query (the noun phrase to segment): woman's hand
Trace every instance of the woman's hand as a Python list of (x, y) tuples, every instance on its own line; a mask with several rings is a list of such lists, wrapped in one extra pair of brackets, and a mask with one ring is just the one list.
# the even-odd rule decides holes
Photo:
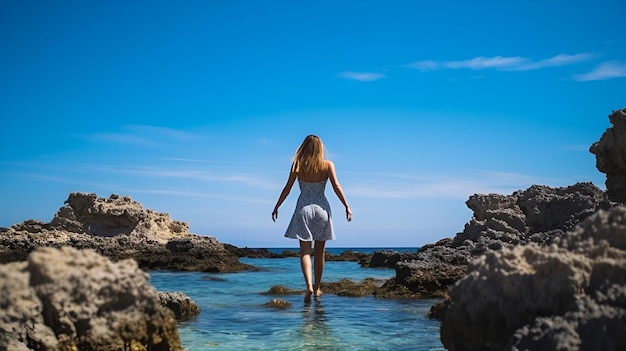
[(346, 207), (346, 218), (349, 223), (352, 219), (352, 213), (349, 207)]
[(275, 208), (272, 213), (272, 220), (275, 222), (278, 217), (278, 209)]

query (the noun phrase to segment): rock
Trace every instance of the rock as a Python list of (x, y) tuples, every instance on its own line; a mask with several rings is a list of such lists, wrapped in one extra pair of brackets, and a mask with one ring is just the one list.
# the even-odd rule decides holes
[(357, 282), (347, 279), (342, 279), (337, 282), (327, 282), (329, 283), (322, 282), (321, 288), (324, 293), (327, 294), (331, 293), (339, 296), (350, 297), (361, 297), (374, 294), (380, 287), (382, 281), (371, 278), (367, 278), (361, 282)]
[[(361, 282), (355, 282), (349, 279), (342, 279), (336, 282), (322, 282), (321, 289), (324, 294), (335, 294), (339, 296), (354, 297), (360, 297), (375, 294), (380, 288), (383, 282), (380, 280), (372, 278), (367, 278)], [(296, 290), (280, 285), (271, 287), (268, 291), (263, 294), (268, 295), (281, 296), (292, 295), (300, 295), (305, 293), (305, 290)]]
[(187, 223), (172, 220), (169, 215), (144, 209), (140, 204), (126, 196), (122, 197), (114, 194), (107, 199), (99, 198), (95, 194), (71, 193), (66, 201), (67, 205), (61, 208), (50, 223), (30, 220), (12, 226), (0, 235), (0, 263), (5, 263), (25, 260), (29, 253), (40, 247), (56, 247), (69, 246), (79, 249), (91, 249), (115, 261), (132, 258), (137, 261), (140, 267), (153, 270), (160, 269), (215, 272), (233, 272), (254, 268), (242, 263), (215, 238), (189, 233)]
[(325, 257), (325, 261), (354, 261), (359, 262), (362, 267), (365, 263), (370, 261), (372, 255), (354, 251), (352, 250), (344, 250), (338, 255), (330, 253), (326, 250)]
[(596, 156), (596, 168), (601, 172), (606, 174), (606, 187), (608, 196), (612, 201), (626, 203), (626, 109), (614, 111), (609, 117), (610, 122), (613, 126), (608, 128), (597, 142), (590, 147), (589, 151)]
[[(226, 249), (238, 257), (255, 258), (278, 258), (299, 257), (299, 252), (288, 250), (284, 250), (280, 253), (273, 252), (265, 248), (249, 248), (247, 247), (241, 248), (228, 244), (224, 244)], [(355, 252), (352, 250), (345, 250), (338, 255), (326, 252), (325, 257), (325, 261), (355, 261), (362, 262), (369, 261), (371, 255), (359, 252)]]
[(574, 230), (555, 240), (553, 245), (541, 246), (533, 243), (526, 245), (489, 252), (469, 264), (467, 275), (456, 283), (450, 290), (451, 303), (441, 325), (441, 340), (448, 350), (552, 350), (556, 349), (579, 350), (623, 350), (626, 346), (626, 206), (616, 206), (607, 211), (600, 211), (579, 224)]
[(398, 262), (402, 261), (406, 261), (417, 258), (416, 257), (417, 252), (414, 253), (410, 252), (399, 252), (391, 250), (377, 250), (372, 254), (367, 267), (374, 268), (379, 267), (394, 268)]
[(272, 286), (269, 290), (269, 291), (263, 294), (270, 295), (282, 296), (289, 295), (293, 295), (302, 294), (306, 291), (302, 290), (297, 290), (291, 289), (287, 287), (279, 285), (275, 286)]
[(272, 252), (265, 248), (260, 248), (256, 249), (252, 248), (240, 248), (233, 245), (228, 244), (224, 244), (225, 248), (230, 252), (234, 254), (238, 257), (255, 258), (277, 258), (292, 257), (297, 257), (297, 253), (293, 256), (294, 255), (285, 256), (285, 251), (281, 254), (276, 253)]
[[(608, 209), (613, 205), (603, 191), (590, 183), (578, 183), (572, 186), (556, 188), (534, 185), (525, 190), (517, 191), (510, 195), (488, 194), (476, 194), (471, 196), (465, 204), (474, 212), (473, 218), (465, 226), (464, 230), (453, 238), (443, 239), (434, 244), (425, 245), (416, 253), (398, 257), (396, 264), (396, 277), (389, 280), (376, 295), (380, 297), (404, 297), (417, 298), (446, 297), (449, 289), (456, 281), (465, 275), (468, 262), (489, 252), (511, 249), (521, 245), (537, 244), (541, 246), (549, 245), (590, 215), (600, 209)], [(372, 261), (390, 259), (380, 253), (376, 253)]]
[(159, 292), (158, 296), (162, 306), (166, 307), (171, 310), (174, 314), (176, 319), (180, 321), (189, 319), (197, 315), (201, 312), (200, 307), (184, 293), (180, 292)]
[(291, 303), (285, 300), (277, 299), (272, 299), (272, 300), (266, 303), (265, 306), (279, 309), (286, 309), (291, 307), (292, 305)]
[(156, 290), (149, 283), (148, 276), (139, 269), (135, 261), (125, 260), (114, 263), (92, 251), (86, 250), (81, 251), (67, 247), (59, 249), (42, 248), (29, 255), (26, 261), (0, 265), (0, 349), (78, 350), (182, 350), (173, 313), (161, 306)]

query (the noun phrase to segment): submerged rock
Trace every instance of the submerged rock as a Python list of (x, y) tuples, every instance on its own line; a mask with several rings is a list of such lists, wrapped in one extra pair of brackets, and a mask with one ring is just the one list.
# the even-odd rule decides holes
[(124, 349), (141, 350), (182, 350), (174, 316), (171, 311), (161, 306), (156, 290), (149, 284), (148, 277), (133, 260), (123, 260), (116, 263), (89, 250), (81, 251), (67, 247), (59, 249), (42, 248), (29, 255), (26, 261), (0, 265), (0, 349), (19, 350), (26, 349), (49, 350), (120, 350)]
[(461, 279), (450, 291), (451, 302), (441, 326), (441, 336), (444, 346), (450, 350), (553, 350), (557, 349), (578, 350), (626, 350), (626, 206), (616, 206), (607, 211), (600, 211), (587, 219), (570, 232), (554, 241), (554, 245), (546, 246), (532, 244), (490, 252), (468, 264), (468, 275)]
[(242, 263), (215, 238), (189, 233), (187, 223), (173, 220), (167, 214), (145, 209), (137, 202), (126, 196), (111, 195), (108, 199), (98, 198), (95, 194), (71, 193), (64, 207), (60, 209), (50, 223), (32, 220), (13, 225), (0, 233), (0, 263), (24, 261), (29, 253), (40, 247), (56, 247), (69, 246), (79, 249), (92, 249), (114, 261), (131, 258), (137, 261), (140, 267), (153, 270), (166, 269), (186, 271), (233, 272), (253, 268)]
[(160, 301), (163, 306), (171, 310), (174, 314), (176, 319), (180, 321), (189, 319), (199, 314), (201, 310), (199, 306), (184, 293), (180, 292), (159, 292), (158, 295)]
[(270, 307), (280, 309), (286, 309), (291, 307), (292, 305), (291, 303), (285, 300), (277, 299), (272, 299), (272, 300), (266, 303), (265, 304), (266, 307)]

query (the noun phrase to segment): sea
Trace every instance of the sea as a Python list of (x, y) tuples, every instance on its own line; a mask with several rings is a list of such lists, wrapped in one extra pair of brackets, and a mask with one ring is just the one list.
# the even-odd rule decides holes
[[(298, 290), (304, 290), (304, 280), (300, 269), (299, 258), (241, 258), (240, 261), (255, 266), (258, 270), (222, 274), (195, 272), (149, 271), (151, 284), (159, 291), (182, 291), (200, 306), (202, 312), (193, 319), (179, 323), (178, 327), (183, 347), (186, 351), (219, 350), (439, 350), (444, 350), (439, 337), (440, 322), (426, 317), (430, 307), (440, 300), (434, 299), (383, 299), (371, 297), (342, 297), (328, 293), (305, 304), (303, 295), (273, 296), (264, 294), (273, 286), (279, 285)], [(387, 268), (363, 268), (356, 262), (326, 261), (323, 282), (333, 282), (345, 278), (360, 282), (368, 277), (386, 280), (395, 276), (395, 270)], [(264, 306), (274, 298), (285, 300), (291, 303), (291, 308), (279, 309)], [(382, 248), (351, 248), (356, 252), (371, 253)], [(327, 248), (328, 252), (338, 254), (349, 248)], [(269, 250), (280, 253), (284, 250), (298, 251), (298, 248), (275, 248)], [(384, 248), (397, 251), (416, 251), (418, 248)]]

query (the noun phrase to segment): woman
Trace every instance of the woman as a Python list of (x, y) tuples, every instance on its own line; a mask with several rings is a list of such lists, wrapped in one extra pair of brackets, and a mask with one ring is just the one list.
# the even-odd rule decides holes
[[(287, 197), (296, 179), (298, 179), (301, 192), (295, 210), (285, 234), (289, 238), (298, 239), (300, 246), (300, 262), (306, 285), (305, 302), (309, 302), (313, 293), (316, 297), (321, 295), (321, 283), (325, 260), (325, 241), (335, 239), (332, 222), (330, 206), (324, 194), (326, 182), (330, 179), (334, 192), (345, 207), (347, 222), (351, 221), (352, 213), (336, 175), (334, 165), (331, 161), (324, 159), (324, 147), (320, 137), (313, 135), (308, 135), (296, 151), (287, 182), (281, 193), (272, 213), (272, 220), (276, 221), (278, 214), (278, 209)], [(312, 283), (311, 253), (314, 250), (314, 262), (315, 284)], [(316, 241), (313, 250), (311, 241)]]

